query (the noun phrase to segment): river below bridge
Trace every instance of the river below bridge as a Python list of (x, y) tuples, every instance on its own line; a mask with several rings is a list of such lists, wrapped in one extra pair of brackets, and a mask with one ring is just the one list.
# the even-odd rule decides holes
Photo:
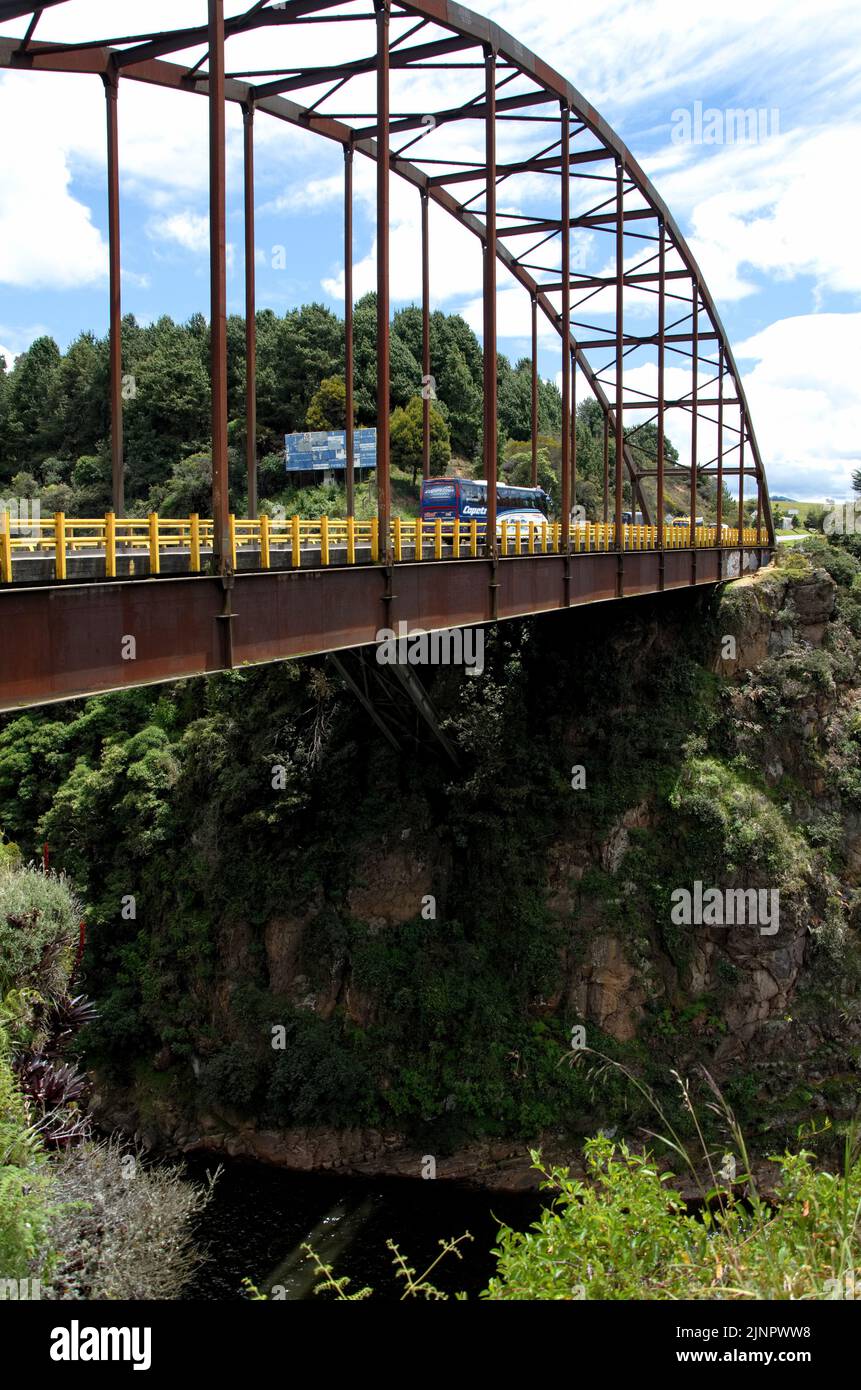
[[(350, 1278), (349, 1292), (365, 1286), (373, 1287), (375, 1298), (393, 1302), (403, 1295), (404, 1279), (397, 1279), (386, 1240), (395, 1241), (411, 1268), (421, 1275), (440, 1254), (439, 1241), (471, 1232), (473, 1239), (460, 1245), (461, 1259), (449, 1254), (434, 1271), (430, 1282), (450, 1296), (461, 1290), (474, 1298), (495, 1272), (494, 1248), (499, 1220), (524, 1231), (538, 1215), (542, 1206), (538, 1195), (490, 1192), (434, 1180), (407, 1179), (365, 1180), (322, 1174), (297, 1173), (250, 1163), (227, 1162), (207, 1210), (196, 1220), (196, 1244), (207, 1252), (205, 1261), (183, 1294), (186, 1299), (227, 1301), (244, 1298), (242, 1279), (248, 1277), (260, 1290), (284, 1290), (276, 1296), (295, 1301), (313, 1296), (313, 1267), (301, 1254), (300, 1245), (308, 1240), (337, 1276)], [(200, 1180), (216, 1164), (196, 1158), (187, 1162), (188, 1177)]]

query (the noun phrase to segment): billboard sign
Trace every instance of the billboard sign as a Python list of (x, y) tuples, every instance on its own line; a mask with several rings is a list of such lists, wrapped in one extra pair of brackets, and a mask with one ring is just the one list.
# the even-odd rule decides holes
[[(285, 455), (286, 471), (325, 471), (346, 469), (346, 431), (314, 431), (285, 435)], [(354, 429), (353, 436), (354, 464), (356, 468), (376, 468), (376, 428)]]

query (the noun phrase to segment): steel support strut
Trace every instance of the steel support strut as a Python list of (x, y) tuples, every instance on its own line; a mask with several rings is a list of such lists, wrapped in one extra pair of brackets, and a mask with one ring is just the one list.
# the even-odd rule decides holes
[(567, 552), (570, 529), (571, 499), (571, 375), (572, 367), (571, 332), (570, 199), (570, 111), (564, 102), (561, 109), (561, 253), (562, 309), (561, 314), (562, 362), (561, 473), (560, 505), (562, 530), (561, 537), (562, 548)]
[(223, 570), (230, 557), (227, 441), (226, 314), (226, 189), (224, 55), (224, 0), (209, 0), (209, 120), (211, 304), (210, 337), (212, 465), (212, 487), (214, 538), (213, 561), (218, 570)]
[(718, 404), (717, 427), (717, 495), (716, 522), (718, 544), (722, 545), (723, 507), (723, 497), (724, 485), (723, 472), (724, 468), (723, 457), (723, 397), (724, 375), (723, 352), (722, 346), (718, 346)]
[[(622, 523), (623, 501), (623, 463), (624, 441), (623, 412), (624, 261), (624, 165), (621, 159), (617, 159), (616, 167), (616, 382), (615, 437), (616, 454), (615, 465), (615, 545), (621, 550), (623, 542)], [(632, 499), (635, 491), (632, 478)]]
[(430, 418), (432, 386), (430, 360), (430, 276), (429, 253), (429, 198), (427, 189), (423, 187), (420, 191), (421, 202), (422, 282), (422, 393), (423, 413), (422, 436), (422, 475), (425, 480), (431, 477)]
[(485, 133), (486, 158), (484, 272), (484, 333), (483, 356), (484, 382), (484, 423), (483, 438), (484, 470), (487, 483), (487, 515), (486, 546), (488, 554), (495, 557), (497, 552), (497, 453), (498, 441), (497, 418), (497, 362), (496, 249), (497, 234), (496, 197), (496, 53), (489, 46), (485, 51), (486, 95)]
[(377, 459), (378, 513), (381, 553), (387, 565), (392, 563), (390, 466), (390, 159), (389, 149), (390, 103), (389, 0), (375, 0), (377, 31), (377, 363)]
[(658, 530), (658, 546), (661, 550), (664, 545), (664, 481), (665, 459), (665, 364), (666, 316), (666, 289), (665, 272), (666, 242), (665, 225), (662, 217), (659, 224), (659, 280), (658, 303), (658, 384), (656, 520)]
[(109, 260), (110, 408), (111, 424), (112, 504), (115, 515), (122, 516), (124, 511), (124, 495), (122, 357), (121, 262), (118, 136), (118, 73), (114, 67), (103, 76), (106, 97)]
[(692, 325), (693, 329), (692, 352), (691, 419), (690, 507), (690, 544), (693, 548), (696, 543), (696, 518), (698, 503), (697, 477), (698, 419), (698, 359), (699, 355), (698, 324), (699, 292), (696, 279), (692, 279)]
[(250, 102), (243, 110), (244, 132), (244, 190), (245, 248), (246, 429), (247, 512), (250, 519), (257, 518), (257, 452), (256, 445), (257, 423), (256, 388), (256, 296), (254, 174), (254, 106)]
[(531, 387), (531, 482), (533, 487), (537, 486), (538, 478), (537, 456), (538, 452), (538, 304), (537, 297), (534, 293), (531, 298), (532, 316)]
[(353, 168), (354, 154), (352, 141), (344, 146), (345, 171), (344, 196), (344, 281), (345, 303), (345, 461), (346, 509), (348, 517), (355, 517), (354, 411), (354, 316), (353, 293)]

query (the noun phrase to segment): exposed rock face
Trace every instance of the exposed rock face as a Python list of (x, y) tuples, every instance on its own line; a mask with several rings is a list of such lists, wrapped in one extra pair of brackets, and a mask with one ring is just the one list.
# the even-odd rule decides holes
[(755, 576), (746, 576), (733, 583), (730, 602), (725, 605), (728, 618), (727, 635), (736, 638), (736, 656), (717, 654), (713, 668), (722, 675), (731, 677), (757, 666), (786, 650), (799, 637), (811, 647), (819, 647), (836, 608), (836, 584), (825, 571), (817, 571), (808, 578), (795, 581), (777, 571), (770, 570)]
[(610, 935), (600, 935), (590, 939), (586, 959), (569, 985), (569, 1000), (579, 1015), (618, 1041), (628, 1041), (635, 1037), (645, 995), (635, 968), (625, 958), (620, 942)]
[[(556, 821), (542, 847), (544, 903), (553, 925), (550, 952), (557, 951), (558, 970), (545, 995), (525, 1003), (531, 1020), (582, 1020), (590, 1047), (610, 1038), (620, 1045), (655, 1036), (655, 1018), (672, 1033), (680, 1014), (693, 1041), (705, 1037), (714, 1071), (781, 1054), (814, 929), (820, 926), (828, 904), (813, 902), (810, 867), (798, 865), (792, 889), (781, 896), (779, 931), (767, 935), (752, 925), (719, 927), (693, 923), (672, 936), (658, 891), (672, 880), (678, 825), (667, 791), (644, 779), (630, 790), (630, 806), (613, 798), (599, 816)], [(834, 822), (822, 832), (843, 845), (847, 885), (861, 884), (861, 811), (846, 815), (832, 790), (841, 767), (824, 748), (838, 748), (861, 727), (861, 694), (835, 685), (825, 661), (836, 611), (836, 585), (823, 570), (795, 578), (778, 569), (743, 579), (731, 587), (720, 611), (714, 671), (729, 681), (721, 696), (731, 710), (735, 745), (726, 759), (747, 755), (760, 803), (770, 803), (761, 787), (800, 786)], [(262, 993), (302, 1014), (302, 1024), (335, 1018), (368, 1031), (383, 1012), (366, 975), (353, 968), (345, 933), (357, 924), (383, 957), (403, 925), (416, 923), (424, 898), (434, 895), (442, 922), (452, 882), (452, 851), (443, 832), (427, 825), (381, 835), (362, 846), (361, 869), (336, 889), (341, 934), (315, 970), (314, 950), (333, 905), (328, 886), (317, 888), (311, 900), (270, 918), (256, 935), (247, 924), (233, 922), (221, 930), (215, 982), (207, 987), (213, 1038), (227, 1040), (241, 1035), (236, 994), (264, 958)], [(160, 1098), (156, 1106), (123, 1105), (105, 1086), (93, 1102), (101, 1119), (180, 1152), (209, 1150), (299, 1169), (340, 1167), (356, 1173), (416, 1175), (423, 1157), (396, 1132), (311, 1126), (273, 1129), (227, 1107), (192, 1110), (178, 1098)], [(512, 1186), (534, 1183), (520, 1145), (469, 1145), (438, 1174)], [(672, 653), (657, 621), (616, 633), (617, 660), (624, 664), (671, 662)], [(610, 708), (591, 730), (593, 751), (630, 724), (631, 708)], [(704, 842), (701, 853), (718, 882), (750, 886), (727, 859), (717, 865)], [(784, 686), (757, 684), (757, 672), (780, 665), (788, 671)], [(574, 718), (565, 732), (564, 753), (580, 757)], [(821, 679), (802, 679), (811, 652), (820, 652)], [(156, 1072), (170, 1074), (172, 1054), (162, 1046), (153, 1059)], [(770, 699), (781, 704), (780, 719), (758, 719), (761, 704)], [(688, 857), (678, 874), (689, 875), (696, 849)], [(743, 833), (746, 800), (734, 816)], [(627, 766), (616, 779), (628, 795)], [(664, 744), (653, 756), (663, 775)], [(724, 650), (721, 635), (733, 638), (733, 651)], [(828, 880), (823, 899), (839, 890)], [(672, 759), (673, 776), (687, 762)], [(809, 1043), (819, 1042), (813, 1020)], [(205, 1065), (208, 1045), (198, 1048)]]
[(353, 886), (348, 895), (348, 904), (352, 914), (376, 930), (399, 925), (415, 917), (418, 903), (423, 896), (433, 894), (440, 878), (434, 871), (434, 843), (426, 841), (420, 854), (410, 847), (411, 832), (402, 832), (401, 843), (373, 846), (367, 864), (367, 879)]

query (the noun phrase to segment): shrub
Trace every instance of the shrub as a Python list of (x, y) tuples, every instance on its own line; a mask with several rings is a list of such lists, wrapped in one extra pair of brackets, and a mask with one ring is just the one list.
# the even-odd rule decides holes
[(206, 1186), (189, 1182), (180, 1167), (163, 1164), (147, 1166), (113, 1140), (88, 1142), (72, 1150), (56, 1165), (54, 1191), (61, 1204), (50, 1226), (51, 1245), (62, 1254), (52, 1277), (53, 1297), (75, 1299), (174, 1299), (202, 1260), (192, 1241), (191, 1221), (209, 1202), (217, 1173)]
[(47, 997), (56, 997), (65, 990), (74, 957), (82, 908), (63, 875), (45, 874), (31, 866), (0, 872), (0, 999), (13, 989), (31, 986)]
[(3, 1055), (4, 1035), (0, 1026), (0, 1279), (20, 1279), (28, 1277), (37, 1266), (39, 1253), (44, 1243), (51, 1215), (49, 1175), (42, 1166), (43, 1156), (38, 1137), (31, 1128), (25, 1102), (17, 1087), (8, 1059)]

